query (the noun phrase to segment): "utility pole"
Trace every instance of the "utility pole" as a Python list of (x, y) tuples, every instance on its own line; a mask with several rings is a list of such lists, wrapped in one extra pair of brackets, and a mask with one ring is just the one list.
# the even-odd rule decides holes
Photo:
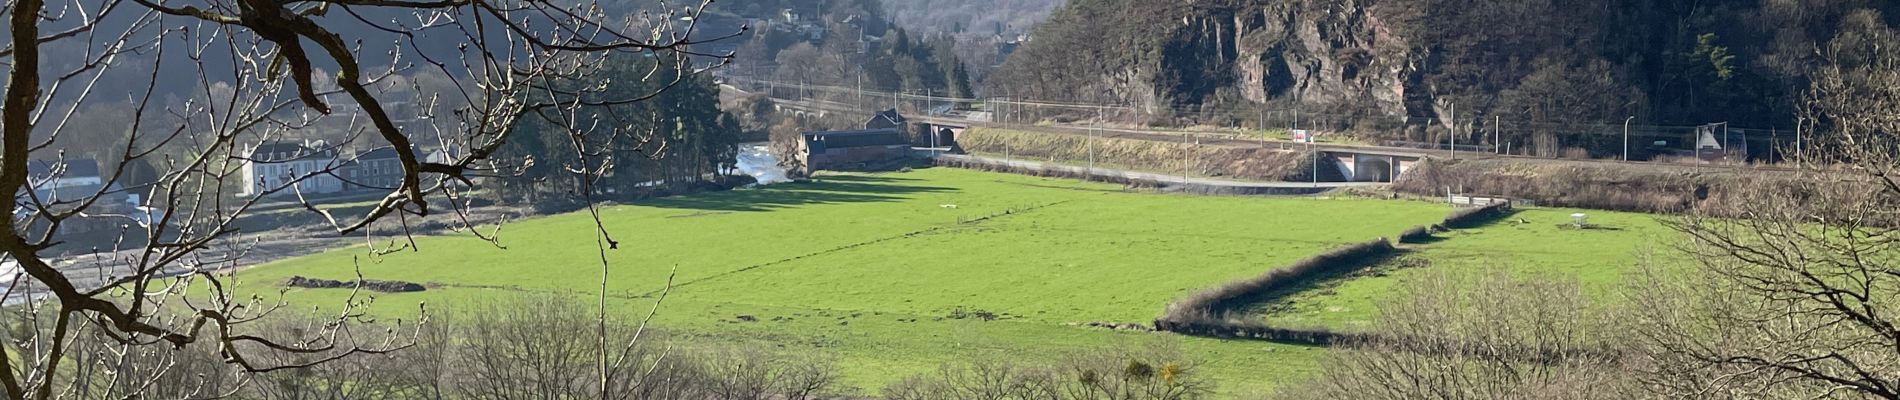
[(1184, 187), (1188, 183), (1189, 177), (1189, 170), (1191, 163), (1191, 159), (1193, 147), (1188, 142), (1189, 137), (1193, 135), (1192, 133), (1186, 133), (1183, 137), (1184, 150), (1183, 165), (1183, 182)]
[[(1292, 130), (1298, 130), (1298, 125), (1300, 114), (1300, 107), (1296, 99), (1296, 106), (1294, 110), (1294, 117), (1292, 123)], [(1310, 135), (1306, 138), (1310, 143), (1311, 139)]]
[(1095, 154), (1093, 145), (1097, 130), (1102, 122), (1103, 112), (1098, 107), (1098, 117), (1094, 124), (1092, 124), (1089, 133), (1087, 145), (1088, 151), (1088, 175), (1093, 176), (1093, 172), (1095, 161)]
[(1723, 139), (1722, 147), (1724, 151), (1724, 159), (1731, 165), (1733, 165), (1732, 151), (1733, 151), (1730, 141), (1729, 131), (1727, 123), (1722, 123)]
[(1806, 123), (1807, 119), (1802, 117), (1798, 120), (1795, 133), (1796, 137), (1796, 159), (1798, 162), (1804, 157), (1803, 148), (1803, 138), (1804, 132), (1803, 127)]
[(1317, 160), (1317, 151), (1316, 144), (1311, 135), (1309, 134), (1307, 138), (1307, 142), (1309, 145), (1309, 152), (1311, 156), (1313, 169), (1312, 178), (1312, 184), (1314, 187), (1318, 187), (1319, 164)]
[(1493, 124), (1494, 136), (1493, 145), (1495, 154), (1503, 154), (1503, 148), (1501, 144), (1501, 115), (1497, 116), (1494, 116), (1494, 126)]
[(1266, 111), (1262, 109), (1258, 111), (1259, 115), (1259, 122), (1258, 126), (1262, 129), (1261, 143), (1263, 148), (1266, 147), (1266, 143), (1268, 139), (1266, 116)]
[(1635, 116), (1629, 116), (1626, 120), (1624, 126), (1623, 145), (1622, 160), (1627, 162), (1629, 159), (1629, 127)]
[(1451, 127), (1450, 132), (1451, 140), (1450, 138), (1451, 148), (1451, 159), (1456, 160), (1457, 149), (1456, 146), (1457, 132), (1456, 109), (1455, 103), (1452, 103), (1450, 107), (1450, 123)]

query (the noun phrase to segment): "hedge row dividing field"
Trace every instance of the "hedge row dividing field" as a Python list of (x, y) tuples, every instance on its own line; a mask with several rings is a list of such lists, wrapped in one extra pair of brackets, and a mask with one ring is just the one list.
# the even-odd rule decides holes
[[(1251, 341), (1235, 341), (1090, 327), (1108, 324), (1146, 324), (1169, 302), (1202, 288), (1258, 275), (1261, 270), (1442, 218), (1445, 206), (1424, 202), (1355, 199), (1206, 197), (1124, 192), (1122, 186), (932, 167), (908, 173), (825, 175), (814, 182), (660, 199), (602, 209), (603, 220), (621, 246), (609, 252), (608, 291), (610, 307), (635, 317), (650, 308), (671, 273), (677, 282), (654, 321), (673, 338), (762, 345), (788, 352), (816, 352), (836, 358), (848, 383), (869, 394), (898, 378), (933, 371), (943, 362), (983, 358), (1045, 359), (1076, 351), (1154, 341), (1173, 342), (1229, 395), (1258, 393), (1312, 374), (1322, 349)], [(342, 305), (346, 290), (281, 287), (292, 276), (347, 281), (366, 279), (423, 283), (428, 291), (379, 295), (372, 312), (387, 319), (412, 318), (419, 302), (446, 313), (514, 295), (557, 293), (592, 297), (602, 276), (587, 215), (569, 214), (511, 223), (501, 231), (504, 250), (468, 236), (418, 237), (419, 251), (374, 257), (357, 247), (255, 267), (240, 274), (244, 289), (272, 299), (280, 292), (299, 307)]]
[[(1535, 274), (1558, 279), (1574, 279), (1600, 301), (1615, 301), (1626, 277), (1647, 257), (1649, 262), (1666, 263), (1683, 262), (1670, 250), (1679, 236), (1650, 214), (1555, 208), (1524, 208), (1481, 224), (1459, 224), (1468, 228), (1435, 233), (1430, 243), (1352, 275), (1317, 284), (1310, 289), (1256, 305), (1246, 313), (1249, 320), (1276, 326), (1299, 326), (1327, 330), (1362, 331), (1371, 328), (1378, 314), (1378, 305), (1408, 281), (1420, 279), (1431, 270), (1472, 271), (1506, 271), (1519, 274)], [(1582, 229), (1572, 225), (1572, 214), (1585, 213), (1590, 226)]]
[[(1174, 302), (1154, 322), (1155, 329), (1197, 336), (1256, 339), (1302, 344), (1331, 345), (1354, 337), (1355, 333), (1324, 328), (1276, 326), (1247, 315), (1250, 305), (1275, 302), (1279, 296), (1298, 295), (1296, 289), (1359, 271), (1384, 261), (1401, 250), (1384, 237), (1369, 241), (1345, 245), (1282, 267), (1270, 269), (1260, 275), (1230, 282), (1196, 292)], [(1430, 240), (1432, 232), (1448, 232), (1451, 227), (1469, 228), (1478, 227), (1510, 215), (1511, 205), (1507, 202), (1480, 207), (1463, 208), (1453, 211), (1440, 223), (1432, 227), (1414, 226), (1399, 234), (1403, 243), (1422, 243)]]

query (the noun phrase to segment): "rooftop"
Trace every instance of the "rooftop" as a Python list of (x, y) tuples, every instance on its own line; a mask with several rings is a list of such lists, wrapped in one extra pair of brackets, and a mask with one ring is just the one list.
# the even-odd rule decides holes
[[(63, 170), (59, 177), (66, 178), (93, 177), (101, 176), (98, 164), (94, 159), (72, 159), (64, 161)], [(51, 178), (54, 171), (61, 167), (58, 161), (40, 160), (35, 160), (28, 163), (28, 169), (29, 175), (38, 178)]]

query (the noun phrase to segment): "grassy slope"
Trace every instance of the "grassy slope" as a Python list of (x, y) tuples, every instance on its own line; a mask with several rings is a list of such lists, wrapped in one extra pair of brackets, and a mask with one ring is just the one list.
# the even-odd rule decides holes
[[(1361, 200), (1225, 198), (1120, 193), (1115, 186), (945, 169), (931, 169), (902, 174), (829, 176), (816, 183), (664, 199), (603, 210), (603, 217), (622, 247), (611, 252), (613, 307), (629, 313), (643, 312), (673, 267), (679, 282), (657, 320), (671, 332), (708, 340), (745, 341), (837, 354), (849, 382), (870, 392), (899, 377), (933, 370), (941, 362), (978, 357), (1049, 358), (1066, 351), (1152, 340), (1175, 341), (1231, 393), (1257, 392), (1311, 372), (1320, 349), (1107, 331), (1071, 326), (1084, 321), (1146, 322), (1183, 292), (1260, 272), (1339, 244), (1394, 234), (1407, 226), (1438, 219), (1446, 210), (1426, 203)], [(360, 250), (344, 250), (257, 267), (243, 274), (254, 291), (276, 293), (275, 283), (291, 275), (349, 279), (356, 264), (367, 278), (437, 283), (443, 286), (419, 294), (383, 295), (376, 307), (397, 316), (425, 300), (434, 308), (490, 299), (516, 292), (592, 292), (599, 289), (599, 268), (589, 220), (582, 213), (517, 222), (502, 231), (506, 251), (466, 237), (420, 237), (421, 253), (402, 253), (371, 260)], [(288, 297), (298, 304), (339, 304), (343, 290), (292, 290)], [(1001, 314), (996, 322), (945, 318), (958, 308)], [(738, 322), (739, 315), (754, 316), (759, 322)]]
[[(1367, 328), (1377, 316), (1377, 302), (1389, 296), (1401, 283), (1427, 273), (1427, 269), (1448, 269), (1477, 270), (1500, 269), (1522, 273), (1539, 273), (1576, 280), (1599, 299), (1611, 298), (1625, 274), (1631, 271), (1641, 254), (1666, 253), (1672, 236), (1655, 215), (1567, 209), (1528, 209), (1483, 228), (1440, 234), (1443, 239), (1418, 248), (1418, 252), (1404, 256), (1429, 260), (1429, 268), (1379, 268), (1376, 272), (1320, 285), (1316, 290), (1308, 290), (1262, 307), (1271, 311), (1266, 318), (1279, 324), (1357, 329)], [(1558, 227), (1571, 221), (1571, 213), (1587, 213), (1591, 223), (1607, 229), (1574, 230)]]

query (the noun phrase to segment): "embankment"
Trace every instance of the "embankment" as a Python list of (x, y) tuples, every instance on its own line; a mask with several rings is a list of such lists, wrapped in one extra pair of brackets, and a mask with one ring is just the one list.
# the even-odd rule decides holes
[(1260, 195), (1277, 196), (1317, 194), (1332, 190), (1332, 186), (1310, 186), (1231, 181), (1199, 178), (1185, 180), (1181, 177), (1103, 168), (1090, 168), (1035, 161), (1014, 161), (963, 155), (940, 155), (932, 158), (932, 164), (937, 166), (1024, 175), (1122, 184), (1131, 189), (1155, 190), (1161, 192), (1224, 196), (1251, 196)]
[(1677, 165), (1633, 164), (1511, 158), (1455, 161), (1429, 160), (1409, 169), (1392, 185), (1395, 191), (1426, 196), (1445, 196), (1447, 189), (1461, 193), (1530, 200), (1541, 206), (1567, 207), (1638, 212), (1665, 213), (1696, 209), (1726, 209), (1741, 201), (1740, 191), (1791, 190), (1800, 178), (1793, 172), (1778, 169), (1722, 168)]
[[(1311, 159), (1306, 153), (1264, 148), (1226, 146), (1097, 137), (1093, 141), (1095, 164), (1100, 167), (1177, 174), (1186, 166), (1192, 175), (1266, 181), (1306, 181), (1312, 179)], [(958, 143), (964, 150), (975, 154), (1052, 163), (1076, 165), (1087, 163), (1090, 158), (1091, 139), (1085, 135), (1044, 133), (1040, 132), (979, 127), (967, 130), (958, 137)]]

